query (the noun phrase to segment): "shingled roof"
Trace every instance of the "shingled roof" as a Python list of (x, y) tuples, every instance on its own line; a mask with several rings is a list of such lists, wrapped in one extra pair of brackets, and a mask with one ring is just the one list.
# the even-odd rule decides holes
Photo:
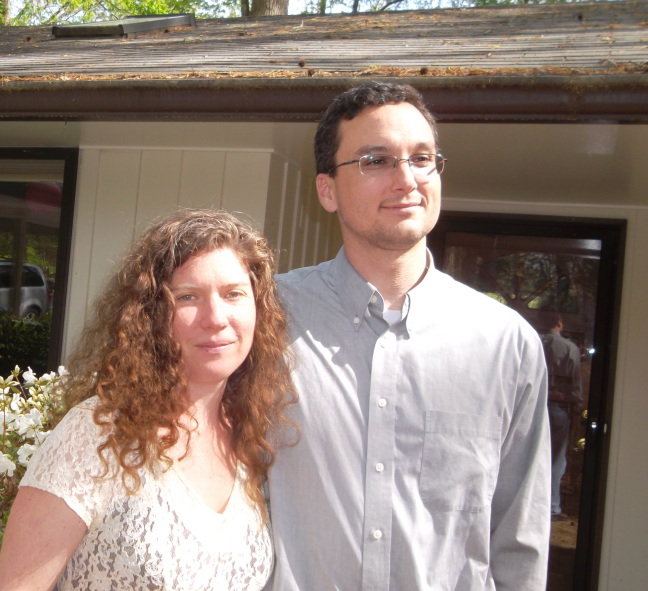
[(337, 92), (367, 77), (398, 79), (414, 84), (424, 93), (442, 120), (585, 120), (648, 121), (648, 3), (641, 1), (583, 3), (339, 15), (198, 20), (196, 27), (177, 28), (131, 37), (53, 38), (51, 27), (6, 27), (0, 29), (0, 119), (158, 119), (244, 120), (249, 119), (314, 120)]

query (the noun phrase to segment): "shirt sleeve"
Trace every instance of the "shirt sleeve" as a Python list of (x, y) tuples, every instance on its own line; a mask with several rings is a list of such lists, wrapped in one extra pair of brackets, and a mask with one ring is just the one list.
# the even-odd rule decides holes
[(85, 523), (88, 528), (99, 514), (110, 494), (109, 488), (114, 484), (115, 479), (101, 479), (97, 477), (103, 473), (103, 466), (97, 453), (97, 447), (102, 439), (101, 428), (93, 422), (93, 407), (87, 403), (83, 403), (70, 411), (50, 434), (31, 459), (19, 486), (30, 486), (50, 493), (62, 499)]
[(526, 591), (545, 591), (546, 583), (550, 528), (550, 484), (551, 480), (550, 441), (547, 407), (547, 376), (542, 345), (530, 327), (522, 342), (516, 388), (516, 402), (509, 427), (502, 445), (498, 481), (493, 498), (491, 532), (491, 571), (498, 591), (518, 590), (522, 580)]

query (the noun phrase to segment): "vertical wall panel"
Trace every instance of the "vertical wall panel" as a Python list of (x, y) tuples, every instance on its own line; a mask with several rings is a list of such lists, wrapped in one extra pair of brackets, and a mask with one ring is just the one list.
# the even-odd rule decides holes
[(63, 344), (62, 356), (64, 360), (69, 352), (69, 346), (70, 340), (80, 333), (86, 318), (88, 301), (93, 234), (101, 150), (81, 150), (79, 156), (79, 165), (77, 182), (69, 274), (68, 296)]
[(132, 239), (136, 209), (140, 170), (140, 150), (81, 150), (81, 161), (86, 163), (86, 152), (88, 171), (80, 167), (80, 180), (78, 184), (72, 258), (74, 262), (72, 270), (72, 281), (67, 308), (68, 329), (65, 336), (64, 351), (69, 353), (71, 345), (84, 323), (86, 314), (116, 263), (121, 258)]
[(629, 213), (620, 326), (620, 332), (610, 447), (604, 540), (601, 559), (601, 591), (632, 591), (648, 588), (648, 566), (645, 537), (648, 520), (644, 491), (648, 490), (648, 465), (644, 454), (648, 448), (648, 430), (645, 425), (648, 414), (648, 399), (645, 386), (648, 382), (648, 365), (645, 360), (648, 349), (648, 315), (645, 310), (648, 299), (648, 262), (645, 255), (648, 250), (648, 208)]
[(138, 235), (149, 221), (175, 208), (178, 203), (182, 160), (182, 152), (178, 150), (143, 150), (141, 154), (141, 161), (139, 183), (138, 187), (135, 226), (135, 231)]
[(263, 231), (269, 242), (277, 251), (277, 267), (281, 268), (282, 260), (282, 256), (279, 248), (284, 230), (284, 215), (286, 196), (286, 186), (288, 170), (288, 166), (286, 162), (275, 155), (272, 156), (271, 162), (268, 187), (268, 194)]
[(336, 213), (328, 213), (320, 204), (315, 185), (315, 181), (312, 177), (307, 186), (303, 188), (302, 193), (305, 200), (304, 211), (306, 230), (306, 240), (303, 247), (304, 251), (304, 265), (315, 265), (321, 262), (334, 258), (342, 244), (341, 234)]
[(282, 213), (282, 232), (280, 246), (281, 258), (280, 271), (284, 272), (293, 268), (292, 262), (294, 255), (294, 250), (296, 227), (299, 209), (301, 208), (301, 196), (297, 193), (298, 184), (294, 174), (290, 175), (290, 170), (288, 167), (286, 171), (284, 205)]
[(270, 169), (271, 152), (229, 152), (226, 156), (225, 163), (222, 207), (226, 210), (232, 212), (242, 212), (253, 219), (258, 228), (262, 228), (265, 219), (266, 201), (268, 194), (268, 181)]
[(217, 209), (222, 209), (222, 203), (225, 160), (225, 152), (188, 150), (183, 153), (178, 204), (185, 207), (191, 207)]
[(285, 212), (285, 219), (289, 222), (292, 229), (290, 243), (288, 249), (288, 258), (290, 269), (303, 266), (303, 248), (305, 228), (304, 227), (304, 213), (305, 201), (301, 192), (301, 177), (297, 169), (289, 165), (286, 186), (286, 193), (294, 195), (293, 204), (293, 210)]
[(101, 153), (100, 167), (98, 177), (97, 194), (92, 245), (92, 259), (90, 271), (90, 286), (89, 296), (92, 301), (109, 274), (114, 269), (115, 263), (121, 259), (133, 238), (137, 204), (140, 170), (140, 152), (133, 150), (106, 150)]
[[(297, 267), (314, 265), (334, 257), (341, 245), (341, 238), (337, 222), (337, 216), (328, 213), (320, 206), (316, 191), (313, 173), (306, 174), (297, 167), (289, 163), (284, 163), (281, 169), (276, 172), (277, 182), (270, 185), (264, 230), (272, 243), (279, 245), (279, 271), (284, 272)], [(279, 178), (282, 184), (280, 188)]]

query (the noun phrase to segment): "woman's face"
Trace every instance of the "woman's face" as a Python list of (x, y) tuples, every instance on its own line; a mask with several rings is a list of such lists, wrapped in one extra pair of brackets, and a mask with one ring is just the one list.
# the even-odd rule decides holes
[(256, 309), (253, 291), (248, 273), (234, 252), (229, 247), (199, 253), (189, 259), (174, 272), (170, 286), (175, 299), (175, 311), (172, 326), (174, 335), (181, 348), (189, 394), (197, 395), (219, 390), (224, 387), (228, 378), (243, 362), (251, 350), (256, 320)]

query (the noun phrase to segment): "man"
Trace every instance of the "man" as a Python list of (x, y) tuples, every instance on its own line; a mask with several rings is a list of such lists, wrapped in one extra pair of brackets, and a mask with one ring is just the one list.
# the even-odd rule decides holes
[(567, 450), (572, 416), (580, 412), (582, 408), (581, 356), (579, 346), (561, 335), (564, 327), (562, 315), (548, 312), (545, 316), (545, 332), (542, 336), (549, 376), (549, 400), (548, 405), (551, 439), (552, 470), (551, 475), (551, 517), (553, 521), (563, 521), (569, 518), (562, 513), (561, 494), (561, 481), (567, 466)]
[(438, 219), (440, 204), (440, 175), (445, 161), (438, 152), (435, 122), (412, 87), (373, 82), (342, 94), (328, 109), (318, 127), (315, 142), (318, 199), (327, 211), (337, 213), (345, 245), (336, 258), (316, 267), (296, 270), (278, 278), (289, 318), (297, 365), (294, 377), (300, 398), (293, 417), (302, 427), (301, 443), (280, 453), (270, 476), (270, 499), (276, 554), (273, 591), (324, 591), (505, 590), (544, 591), (549, 525), (549, 450), (544, 356), (538, 335), (515, 312), (435, 271), (425, 238)]

